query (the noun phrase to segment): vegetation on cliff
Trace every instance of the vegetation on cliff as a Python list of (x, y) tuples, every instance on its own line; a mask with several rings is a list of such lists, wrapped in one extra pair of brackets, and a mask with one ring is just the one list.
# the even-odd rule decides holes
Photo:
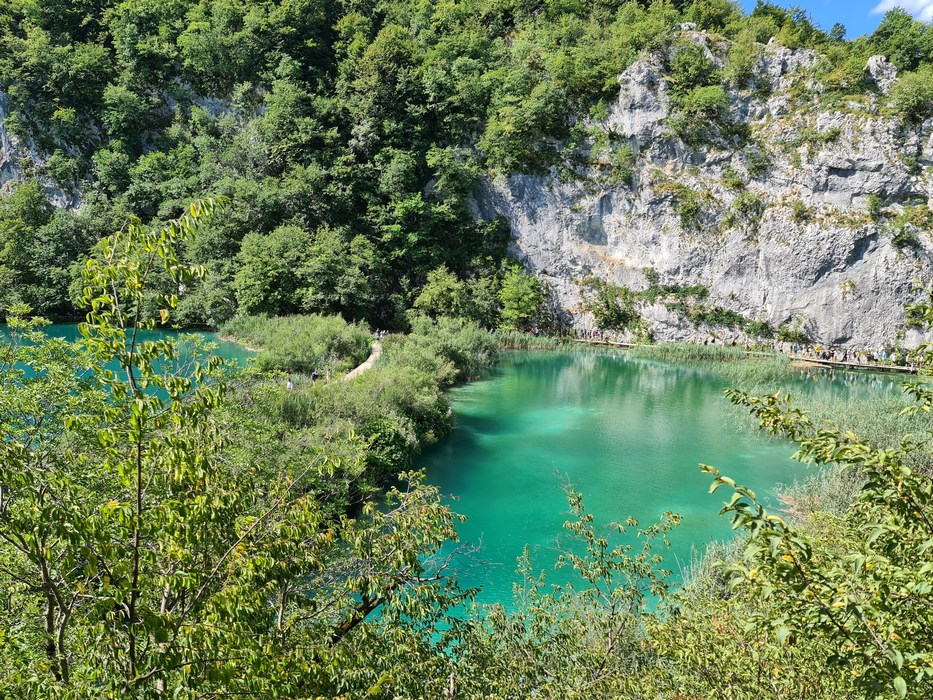
[[(884, 53), (902, 72), (888, 106), (910, 120), (929, 114), (933, 42), (929, 28), (898, 9), (889, 13), (873, 35), (847, 42), (814, 26), (803, 13), (761, 2), (748, 16), (726, 0), (679, 2), (544, 3), (538, 7), (507, 2), (403, 3), (347, 3), (328, 0), (181, 0), (170, 2), (16, 0), (0, 11), (0, 88), (6, 91), (7, 128), (35, 146), (38, 156), (21, 160), (21, 182), (0, 205), (0, 272), (3, 307), (22, 301), (48, 316), (72, 317), (80, 285), (79, 264), (97, 240), (122, 226), (131, 212), (154, 224), (178, 215), (196, 197), (224, 195), (233, 202), (225, 216), (179, 253), (184, 261), (204, 265), (208, 273), (181, 290), (175, 322), (219, 325), (237, 314), (336, 313), (380, 328), (405, 326), (405, 311), (417, 303), (427, 311), (449, 301), (486, 327), (528, 324), (527, 312), (501, 311), (517, 282), (507, 259), (508, 225), (504, 221), (476, 222), (468, 206), (476, 176), (557, 168), (575, 176), (630, 180), (636, 153), (590, 120), (603, 118), (616, 93), (618, 73), (648, 52), (663, 48), (667, 86), (674, 106), (670, 125), (673, 137), (747, 141), (749, 135), (725, 108), (726, 93), (767, 91), (756, 62), (770, 37), (788, 48), (813, 48), (823, 56), (800, 84), (820, 83), (820, 92), (797, 96), (820, 107), (844, 104), (846, 97), (879, 90), (865, 70), (867, 56)], [(80, 210), (53, 209), (34, 177), (83, 198)], [(718, 62), (675, 30), (680, 22), (693, 22), (714, 41)], [(702, 214), (702, 201), (680, 197), (677, 207), (687, 222)], [(748, 145), (748, 171), (759, 172), (761, 151)]]
[[(415, 453), (451, 426), (443, 387), (478, 374), (495, 356), (496, 341), (480, 327), (526, 328), (535, 323), (547, 290), (508, 258), (508, 224), (475, 221), (468, 200), (478, 174), (592, 168), (617, 183), (631, 180), (634, 150), (586, 127), (615, 95), (617, 74), (647, 51), (664, 47), (674, 137), (743, 144), (752, 137), (726, 111), (727, 90), (765, 91), (753, 71), (764, 41), (817, 50), (822, 105), (878, 90), (864, 72), (868, 55), (884, 54), (904, 73), (883, 106), (910, 123), (931, 115), (933, 30), (895, 9), (873, 35), (849, 42), (815, 27), (803, 14), (762, 2), (749, 16), (728, 2), (373, 2), (202, 0), (13, 0), (0, 11), (0, 86), (6, 91), (7, 127), (44, 155), (21, 165), (23, 178), (0, 203), (0, 303), (7, 308), (12, 337), (0, 360), (0, 581), (7, 603), (0, 607), (0, 695), (15, 697), (357, 697), (748, 698), (929, 697), (933, 691), (930, 443), (911, 435), (933, 404), (927, 388), (912, 387), (914, 422), (879, 423), (869, 442), (841, 416), (828, 423), (809, 417), (781, 396), (731, 395), (773, 431), (799, 444), (801, 459), (846, 470), (853, 498), (811, 510), (801, 522), (766, 512), (751, 491), (712, 471), (713, 486), (731, 492), (726, 508), (746, 537), (741, 552), (723, 551), (724, 568), (704, 559), (679, 592), (670, 591), (660, 555), (674, 514), (648, 526), (626, 523), (641, 546), (618, 546), (597, 527), (571, 489), (568, 529), (581, 545), (559, 562), (578, 571), (579, 583), (556, 589), (524, 563), (514, 607), (475, 608), (451, 578), (440, 547), (455, 536), (457, 516), (408, 467)], [(173, 342), (138, 342), (136, 331), (158, 322), (230, 324), (260, 350), (256, 370), (242, 374), (214, 359), (183, 367)], [(368, 325), (412, 329), (386, 341), (380, 363), (352, 382), (335, 377), (366, 354)], [(46, 338), (25, 305), (48, 315), (88, 314), (78, 346)], [(594, 308), (623, 325), (638, 321), (629, 290), (596, 285)], [(721, 67), (671, 32), (686, 20), (714, 37), (729, 35)], [(55, 209), (40, 181), (82, 194), (81, 209)], [(702, 200), (671, 189), (685, 226), (703, 216)], [(648, 280), (656, 299), (702, 300), (702, 290), (665, 288)], [(751, 144), (745, 153), (751, 177), (767, 173), (767, 159)], [(230, 204), (217, 216), (213, 202), (187, 203), (203, 195), (224, 195)], [(596, 143), (613, 154), (605, 164), (591, 160)], [(917, 323), (928, 323), (931, 300), (915, 308)], [(735, 214), (753, 218), (758, 206), (749, 201)]]

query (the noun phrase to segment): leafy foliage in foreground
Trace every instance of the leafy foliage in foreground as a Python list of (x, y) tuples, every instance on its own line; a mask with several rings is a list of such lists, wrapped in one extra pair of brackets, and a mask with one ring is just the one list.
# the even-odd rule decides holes
[[(573, 571), (569, 583), (552, 587), (525, 559), (513, 607), (475, 608), (448, 575), (457, 552), (441, 555), (443, 544), (456, 536), (456, 517), (407, 465), (420, 446), (448, 430), (451, 417), (439, 388), (478, 373), (495, 356), (496, 340), (474, 324), (453, 319), (411, 318), (412, 335), (387, 339), (382, 361), (352, 381), (299, 382), (289, 391), (275, 374), (238, 375), (215, 358), (186, 365), (175, 341), (140, 341), (154, 309), (169, 316), (178, 298), (150, 291), (151, 278), (183, 284), (204, 271), (183, 266), (175, 251), (217, 205), (204, 201), (162, 229), (133, 224), (103, 241), (84, 269), (82, 296), (89, 308), (80, 347), (44, 338), (39, 323), (15, 311), (0, 377), (0, 577), (10, 603), (0, 611), (0, 694), (31, 698), (256, 696), (260, 697), (515, 697), (530, 693), (552, 698), (750, 698), (926, 697), (931, 693), (930, 604), (931, 480), (912, 466), (929, 460), (922, 441), (874, 446), (852, 432), (814, 421), (779, 395), (756, 398), (732, 392), (771, 431), (799, 444), (801, 459), (855, 470), (864, 484), (844, 516), (815, 513), (802, 523), (769, 513), (750, 490), (715, 472), (713, 487), (735, 490), (724, 509), (747, 534), (744, 556), (726, 553), (724, 569), (704, 563), (678, 593), (670, 590), (660, 554), (676, 515), (640, 529), (634, 522), (597, 529), (579, 494), (568, 488), (570, 542), (558, 562)], [(933, 392), (920, 384), (911, 387), (916, 417), (931, 412)], [(377, 488), (398, 475), (381, 499)]]
[[(328, 482), (336, 473), (354, 469), (345, 456), (314, 447), (292, 455), (265, 441), (260, 456), (253, 453), (256, 425), (226, 398), (227, 372), (217, 357), (185, 368), (178, 365), (178, 347), (172, 340), (139, 342), (136, 331), (153, 325), (140, 317), (149, 275), (159, 271), (181, 282), (193, 273), (179, 264), (174, 249), (215, 206), (208, 202), (194, 205), (183, 218), (153, 232), (134, 225), (104, 241), (84, 273), (88, 320), (82, 327), (84, 351), (42, 337), (35, 322), (13, 317), (13, 335), (4, 357), (0, 403), (3, 430), (0, 515), (0, 575), (9, 596), (0, 655), (3, 694), (21, 697), (201, 697), (218, 693), (274, 697), (336, 695), (347, 681), (338, 669), (356, 654), (345, 641), (377, 607), (402, 643), (451, 595), (432, 556), (442, 542), (455, 536), (454, 517), (417, 475), (408, 475), (379, 508), (367, 501), (354, 519), (341, 510)], [(372, 667), (384, 674), (394, 661), (386, 657)], [(175, 299), (162, 297), (163, 313), (169, 314)]]

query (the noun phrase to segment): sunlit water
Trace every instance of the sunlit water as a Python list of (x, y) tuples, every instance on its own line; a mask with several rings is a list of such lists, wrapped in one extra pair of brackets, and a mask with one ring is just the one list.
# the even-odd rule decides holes
[[(159, 329), (151, 331), (141, 331), (137, 338), (140, 342), (159, 340), (167, 338), (186, 338), (199, 339), (212, 345), (212, 353), (226, 359), (243, 365), (252, 354), (241, 345), (221, 340), (217, 333), (202, 331), (187, 331), (179, 332)], [(42, 330), (50, 337), (62, 338), (70, 342), (81, 339), (77, 324), (52, 324)], [(182, 347), (181, 362), (191, 359), (184, 353), (186, 348)], [(6, 332), (5, 326), (2, 332)]]
[[(454, 432), (424, 453), (416, 465), (427, 470), (428, 480), (450, 496), (453, 509), (469, 518), (459, 529), (462, 544), (482, 545), (471, 566), (462, 562), (457, 576), (464, 586), (483, 586), (479, 601), (510, 603), (517, 560), (527, 544), (535, 566), (552, 572), (558, 546), (567, 539), (562, 527), (569, 514), (561, 483), (568, 482), (585, 495), (585, 502), (598, 525), (635, 516), (644, 527), (669, 510), (683, 515), (682, 523), (673, 534), (665, 565), (678, 575), (691, 559), (691, 549), (730, 535), (732, 524), (718, 513), (726, 492), (708, 494), (711, 478), (700, 471), (698, 464), (712, 464), (770, 501), (776, 486), (804, 477), (808, 468), (790, 459), (793, 447), (754, 430), (753, 422), (724, 399), (725, 381), (694, 368), (631, 358), (622, 351), (599, 353), (507, 353), (489, 378), (451, 390), (455, 423)], [(819, 372), (792, 382), (794, 392), (827, 392), (841, 396), (890, 394), (897, 390), (898, 380)]]
[[(598, 525), (635, 516), (646, 526), (667, 510), (682, 514), (682, 523), (673, 533), (665, 564), (678, 577), (696, 548), (731, 534), (730, 522), (718, 515), (725, 493), (708, 494), (710, 478), (699, 470), (699, 463), (710, 464), (756, 490), (768, 502), (778, 485), (806, 476), (808, 468), (790, 459), (794, 447), (755, 431), (754, 424), (723, 397), (726, 381), (692, 367), (632, 358), (623, 351), (568, 353), (507, 353), (488, 377), (450, 391), (455, 420), (453, 432), (422, 455), (415, 467), (426, 469), (429, 482), (438, 486), (456, 511), (469, 517), (459, 528), (461, 543), (479, 546), (479, 553), (459, 560), (458, 578), (463, 586), (482, 586), (479, 602), (510, 604), (517, 559), (527, 544), (535, 567), (549, 571), (550, 580), (565, 581), (566, 575), (552, 572), (559, 547), (567, 542), (562, 525), (569, 515), (562, 484), (569, 483), (584, 493), (586, 505)], [(889, 395), (899, 391), (900, 378), (873, 374), (833, 373), (817, 370), (790, 383), (793, 392), (865, 397)], [(251, 353), (238, 344), (220, 341), (216, 334), (200, 332), (193, 335), (216, 344), (214, 353), (243, 365)], [(49, 335), (74, 340), (79, 336), (75, 324), (56, 324), (45, 329)], [(164, 338), (171, 333), (158, 331), (142, 335), (145, 340)]]

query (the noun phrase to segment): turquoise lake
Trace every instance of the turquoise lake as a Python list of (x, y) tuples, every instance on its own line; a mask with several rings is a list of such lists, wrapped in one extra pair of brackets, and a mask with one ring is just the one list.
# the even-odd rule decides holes
[[(175, 337), (188, 335), (199, 337), (216, 346), (214, 353), (226, 359), (235, 361), (242, 364), (253, 354), (238, 344), (221, 340), (217, 333), (202, 331), (184, 331), (178, 332), (159, 329), (151, 331), (141, 331), (138, 338), (142, 341), (158, 340), (168, 337)], [(62, 338), (72, 343), (81, 338), (78, 328), (78, 324), (68, 323), (66, 324), (53, 324), (43, 329), (48, 336)]]
[[(567, 353), (507, 353), (488, 378), (453, 389), (450, 393), (456, 424), (451, 434), (425, 451), (415, 466), (427, 470), (428, 481), (440, 488), (454, 510), (469, 517), (459, 530), (462, 543), (481, 545), (479, 554), (462, 563), (458, 575), (462, 585), (482, 587), (479, 602), (510, 604), (517, 559), (527, 544), (536, 569), (546, 570), (550, 581), (563, 581), (567, 575), (553, 572), (559, 543), (566, 538), (562, 526), (570, 513), (561, 487), (564, 479), (581, 492), (597, 526), (635, 516), (644, 527), (669, 510), (683, 515), (682, 523), (671, 535), (672, 548), (665, 554), (665, 567), (673, 570), (675, 579), (690, 562), (693, 547), (701, 552), (707, 542), (731, 536), (731, 522), (717, 514), (727, 493), (708, 494), (711, 478), (700, 471), (699, 463), (709, 464), (753, 489), (767, 502), (778, 485), (806, 477), (808, 467), (790, 459), (794, 447), (755, 430), (754, 422), (722, 396), (726, 381), (692, 367), (632, 358), (623, 351)], [(897, 378), (816, 371), (802, 374), (789, 388), (796, 393), (826, 392), (841, 396), (875, 396), (900, 391)]]
[[(699, 463), (712, 464), (772, 503), (776, 487), (805, 477), (809, 468), (790, 459), (794, 447), (757, 431), (752, 420), (722, 396), (728, 382), (695, 367), (635, 358), (622, 351), (581, 351), (577, 352), (505, 353), (486, 378), (449, 391), (455, 422), (454, 431), (421, 455), (414, 467), (425, 469), (429, 483), (437, 485), (455, 511), (469, 517), (459, 528), (461, 543), (479, 546), (480, 552), (459, 562), (458, 578), (464, 587), (482, 586), (479, 602), (510, 604), (517, 559), (528, 545), (535, 569), (547, 571), (549, 582), (565, 582), (567, 574), (553, 572), (559, 545), (567, 540), (562, 526), (569, 514), (562, 484), (568, 482), (584, 494), (587, 508), (599, 526), (634, 516), (646, 527), (667, 510), (682, 514), (682, 523), (671, 535), (672, 548), (665, 553), (665, 564), (677, 579), (695, 551), (702, 552), (707, 542), (731, 536), (731, 523), (717, 514), (727, 493), (708, 494), (710, 478), (699, 470)], [(829, 394), (845, 398), (890, 395), (900, 391), (901, 378), (888, 375), (812, 370), (784, 386), (796, 394)], [(220, 340), (216, 333), (192, 333), (216, 345), (215, 354), (242, 364), (252, 355), (242, 346)], [(56, 324), (45, 329), (49, 335), (75, 340), (79, 336), (75, 324)], [(146, 340), (165, 337), (165, 330), (142, 334)]]

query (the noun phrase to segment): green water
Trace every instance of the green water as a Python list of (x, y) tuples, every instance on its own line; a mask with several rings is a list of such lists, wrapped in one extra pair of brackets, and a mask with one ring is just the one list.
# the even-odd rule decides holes
[[(179, 340), (175, 368), (184, 374), (192, 370), (194, 362), (203, 362), (206, 356), (203, 348), (195, 343), (206, 342), (211, 353), (242, 367), (254, 354), (242, 346), (232, 342), (222, 341), (216, 333), (200, 331), (187, 331), (181, 332), (160, 329), (151, 331), (141, 331), (136, 339), (141, 342), (175, 338)], [(78, 341), (82, 338), (78, 330), (78, 324), (53, 324), (42, 328), (43, 332), (50, 338), (59, 338), (72, 342)], [(110, 370), (120, 376), (124, 374), (117, 360), (113, 360), (105, 365), (105, 369)], [(4, 325), (0, 325), (0, 339), (8, 338), (8, 328)], [(156, 368), (161, 366), (157, 363)]]
[[(708, 494), (710, 478), (699, 471), (699, 463), (710, 464), (756, 490), (766, 501), (777, 485), (805, 476), (807, 467), (791, 460), (792, 446), (763, 435), (723, 397), (724, 381), (694, 368), (634, 359), (623, 353), (512, 353), (505, 356), (490, 378), (453, 389), (451, 396), (456, 425), (450, 435), (424, 453), (416, 466), (427, 469), (428, 480), (452, 497), (451, 507), (470, 518), (459, 529), (462, 542), (482, 545), (478, 560), (460, 560), (460, 584), (483, 586), (479, 601), (510, 603), (516, 560), (528, 544), (535, 567), (552, 571), (568, 510), (560, 480), (566, 479), (585, 495), (585, 502), (598, 525), (635, 516), (644, 526), (668, 510), (682, 514), (682, 523), (673, 534), (665, 565), (677, 574), (690, 562), (691, 549), (730, 535), (732, 524), (718, 514), (725, 493)], [(819, 372), (793, 382), (795, 392), (827, 392), (844, 396), (896, 391), (896, 381)]]
[[(179, 332), (168, 330), (141, 331), (138, 340), (143, 341), (152, 341), (172, 337), (177, 338), (187, 336), (197, 337), (216, 346), (212, 353), (225, 359), (232, 360), (242, 364), (253, 355), (242, 346), (235, 343), (221, 340), (217, 333), (201, 331), (187, 331)], [(78, 328), (78, 324), (53, 324), (43, 329), (48, 336), (61, 338), (73, 343), (81, 338)]]

